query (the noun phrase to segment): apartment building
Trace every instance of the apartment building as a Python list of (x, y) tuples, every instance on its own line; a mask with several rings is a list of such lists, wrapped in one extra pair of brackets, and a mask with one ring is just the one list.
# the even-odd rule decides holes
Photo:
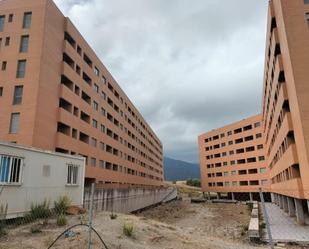
[(271, 185), (274, 201), (292, 216), (297, 216), (297, 219), (300, 224), (306, 223), (304, 217), (308, 215), (309, 201), (309, 163), (308, 159), (309, 147), (309, 104), (308, 100), (309, 94), (309, 72), (308, 68), (309, 62), (309, 0), (271, 0), (269, 4), (266, 47), (262, 114), (263, 112), (263, 131), (265, 135), (265, 143), (267, 162), (270, 172)]
[(262, 115), (257, 115), (226, 126), (221, 128), (216, 129), (199, 136), (200, 166), (203, 192), (214, 192), (219, 195), (227, 192), (232, 199), (247, 200), (255, 200), (259, 199), (259, 188), (263, 188), (264, 193), (269, 193), (269, 176), (265, 158), (264, 139), (262, 129)]
[(100, 184), (157, 186), (163, 185), (163, 160), (162, 145), (159, 139), (82, 36), (69, 19), (61, 13), (52, 0), (2, 0), (0, 5), (0, 140), (7, 141), (53, 151), (74, 155), (83, 155), (86, 159), (86, 173), (85, 184), (96, 182)]

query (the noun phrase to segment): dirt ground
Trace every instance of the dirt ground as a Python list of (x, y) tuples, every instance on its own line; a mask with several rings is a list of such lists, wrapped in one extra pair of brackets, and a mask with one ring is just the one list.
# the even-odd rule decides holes
[[(175, 201), (152, 208), (135, 215), (130, 215), (118, 214), (116, 219), (110, 219), (110, 213), (102, 212), (95, 214), (93, 226), (100, 235), (106, 244), (108, 249), (256, 249), (265, 249), (270, 246), (253, 244), (248, 241), (246, 231), (249, 221), (250, 214), (248, 206), (241, 204), (213, 204), (209, 203), (197, 204), (190, 203), (189, 196), (202, 196), (199, 188), (186, 187), (183, 183), (177, 185), (179, 194), (184, 199)], [(84, 216), (76, 216), (68, 218), (69, 224), (65, 227), (58, 227), (55, 220), (51, 219), (47, 223), (42, 221), (34, 224), (25, 225), (9, 229), (8, 234), (4, 237), (0, 237), (0, 249), (47, 249), (49, 245), (53, 242), (58, 235), (71, 225), (88, 222)], [(78, 227), (71, 230), (74, 232), (73, 237), (64, 238), (64, 236), (51, 248), (56, 249), (83, 249), (87, 248), (87, 236), (88, 232), (86, 227)], [(126, 237), (123, 232), (124, 224), (129, 224), (133, 226), (133, 237)], [(96, 235), (92, 232), (93, 244), (92, 249), (100, 249), (104, 248)], [(33, 227), (39, 228), (39, 233), (30, 232)], [(295, 247), (285, 247), (288, 248), (297, 248)]]
[[(174, 201), (145, 211), (136, 215), (128, 215), (118, 214), (117, 219), (111, 220), (110, 213), (102, 212), (95, 215), (94, 223), (94, 227), (102, 237), (109, 249), (200, 249), (236, 249), (267, 248), (266, 246), (260, 245), (253, 245), (248, 242), (244, 233), (245, 226), (249, 221), (249, 211), (247, 206), (238, 204), (192, 204), (187, 201)], [(41, 249), (45, 248), (65, 229), (56, 226), (54, 220), (50, 220), (48, 224), (39, 223), (35, 225), (40, 227), (41, 232), (33, 234), (29, 231), (35, 224), (30, 224), (13, 229), (10, 229), (8, 235), (0, 240), (0, 249)], [(72, 230), (76, 233), (74, 237), (66, 238), (61, 238), (52, 248), (58, 249), (63, 248), (86, 248), (87, 242), (86, 243), (87, 228), (77, 228)], [(133, 237), (129, 238), (123, 234), (123, 224), (132, 224), (134, 228)], [(98, 237), (93, 233), (94, 244), (92, 249), (101, 248)], [(71, 217), (68, 222), (71, 224), (81, 223), (79, 217)]]

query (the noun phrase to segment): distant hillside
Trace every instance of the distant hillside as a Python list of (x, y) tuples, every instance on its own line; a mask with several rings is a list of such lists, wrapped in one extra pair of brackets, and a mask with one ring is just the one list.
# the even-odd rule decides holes
[(164, 166), (165, 180), (168, 181), (184, 180), (196, 178), (200, 178), (200, 172), (199, 165), (197, 164), (190, 163), (183, 161), (173, 159), (166, 157), (164, 157)]

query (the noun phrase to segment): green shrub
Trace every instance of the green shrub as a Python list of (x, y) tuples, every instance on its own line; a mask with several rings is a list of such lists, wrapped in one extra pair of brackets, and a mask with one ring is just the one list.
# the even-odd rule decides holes
[(60, 215), (61, 214), (65, 214), (65, 213), (71, 204), (71, 200), (66, 196), (60, 196), (57, 201), (54, 202), (54, 207), (56, 214)]
[(190, 179), (186, 181), (186, 184), (190, 186), (199, 187), (201, 187), (201, 183), (200, 179)]
[(58, 214), (57, 221), (57, 225), (60, 226), (65, 226), (67, 223), (67, 219), (65, 215), (64, 214), (60, 214), (59, 216)]
[(132, 237), (133, 235), (134, 229), (133, 224), (129, 223), (125, 223), (123, 226), (123, 234), (128, 237)]
[(40, 204), (33, 204), (32, 203), (31, 208), (30, 215), (32, 216), (28, 218), (30, 218), (34, 219), (32, 220), (39, 219), (45, 219), (51, 216), (51, 212), (49, 208), (49, 202), (46, 200), (44, 200), (44, 202)]

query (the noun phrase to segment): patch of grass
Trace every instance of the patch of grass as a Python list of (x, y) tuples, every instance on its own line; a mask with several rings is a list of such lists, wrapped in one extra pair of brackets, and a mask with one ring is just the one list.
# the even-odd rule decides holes
[(33, 204), (31, 205), (31, 209), (30, 214), (32, 216), (27, 218), (32, 218), (33, 220), (38, 219), (45, 219), (51, 216), (51, 212), (49, 208), (49, 202), (46, 200), (44, 200), (44, 202), (40, 204)]
[(69, 208), (71, 204), (71, 199), (70, 201), (69, 197), (65, 196), (60, 196), (57, 201), (54, 202), (54, 209), (56, 214), (59, 215), (61, 214), (65, 214), (68, 208)]
[(132, 237), (134, 233), (134, 227), (132, 223), (125, 223), (123, 226), (123, 234), (128, 237)]
[(4, 205), (0, 205), (0, 237), (3, 236), (7, 235), (6, 226), (6, 219), (5, 221), (6, 217), (8, 208), (8, 204)]
[(38, 228), (40, 227), (36, 225), (34, 226), (33, 226), (30, 228), (30, 232), (33, 234), (41, 233), (42, 232), (40, 228)]
[(261, 222), (263, 223), (260, 223), (260, 230), (263, 229), (267, 228), (266, 227), (266, 223), (265, 222)]
[(67, 223), (67, 219), (65, 215), (64, 214), (60, 214), (59, 216), (58, 214), (57, 221), (56, 222), (58, 226), (65, 226)]
[(247, 235), (246, 234), (247, 232), (249, 227), (247, 226), (249, 225), (242, 225), (241, 236)]
[(115, 220), (113, 219), (117, 219), (117, 214), (112, 213), (111, 215), (110, 213), (110, 219)]
[(4, 225), (0, 223), (0, 237), (7, 235), (7, 229), (6, 231), (5, 225)]

